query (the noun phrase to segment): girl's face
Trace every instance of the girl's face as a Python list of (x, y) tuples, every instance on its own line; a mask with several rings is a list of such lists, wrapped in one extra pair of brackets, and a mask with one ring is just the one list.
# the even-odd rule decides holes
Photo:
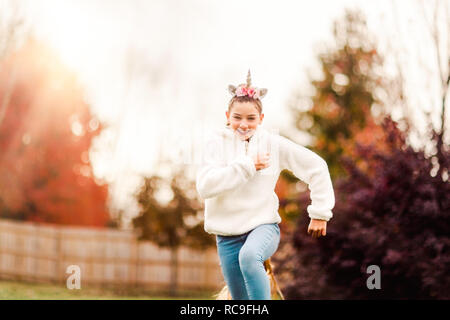
[(239, 102), (235, 101), (230, 109), (230, 112), (226, 111), (226, 116), (231, 127), (235, 132), (241, 140), (246, 140), (250, 138), (254, 133), (258, 125), (261, 124), (264, 117), (263, 113), (260, 114), (254, 103), (250, 102)]

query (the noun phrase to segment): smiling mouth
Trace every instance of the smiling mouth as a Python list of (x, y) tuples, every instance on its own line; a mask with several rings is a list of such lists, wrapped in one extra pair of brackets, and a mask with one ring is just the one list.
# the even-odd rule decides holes
[(251, 129), (245, 130), (239, 129), (239, 127), (236, 131), (240, 134), (243, 135), (247, 135), (253, 131)]

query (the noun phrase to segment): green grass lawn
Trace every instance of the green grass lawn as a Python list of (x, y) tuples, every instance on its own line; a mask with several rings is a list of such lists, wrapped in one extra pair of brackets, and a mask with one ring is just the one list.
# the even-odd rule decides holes
[(112, 289), (104, 289), (96, 287), (89, 287), (78, 289), (69, 290), (64, 285), (41, 284), (13, 281), (0, 281), (0, 300), (36, 300), (40, 299), (47, 300), (109, 300), (171, 300), (185, 299), (194, 300), (209, 300), (213, 299), (213, 292), (200, 292), (179, 294), (177, 297), (171, 297), (162, 293), (157, 293), (153, 294), (135, 291), (120, 291)]

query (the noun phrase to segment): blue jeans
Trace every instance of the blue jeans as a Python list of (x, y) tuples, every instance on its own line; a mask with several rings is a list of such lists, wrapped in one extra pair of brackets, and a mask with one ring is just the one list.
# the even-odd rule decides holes
[(235, 236), (223, 236), (217, 235), (216, 240), (222, 273), (233, 300), (271, 300), (270, 283), (264, 267), (264, 261), (274, 254), (279, 245), (280, 237), (280, 229), (277, 223), (271, 224), (263, 224), (244, 234)]

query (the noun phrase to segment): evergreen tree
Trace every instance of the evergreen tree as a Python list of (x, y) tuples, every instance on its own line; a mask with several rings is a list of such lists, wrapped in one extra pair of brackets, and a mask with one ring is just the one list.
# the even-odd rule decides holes
[[(383, 90), (383, 81), (379, 71), (382, 65), (382, 60), (376, 49), (374, 44), (369, 41), (367, 27), (364, 17), (358, 11), (346, 11), (344, 19), (334, 23), (334, 36), (337, 47), (319, 54), (319, 58), (322, 72), (322, 79), (311, 79), (311, 83), (314, 88), (314, 93), (311, 97), (299, 93), (292, 99), (291, 108), (296, 118), (296, 126), (299, 130), (308, 132), (314, 140), (310, 147), (325, 159), (328, 164), (332, 178), (342, 175), (344, 171), (339, 162), (339, 157), (352, 151), (355, 139), (358, 134), (368, 142), (379, 139), (382, 134), (375, 122), (372, 113), (373, 109), (380, 108), (383, 103), (374, 95), (375, 90)], [(362, 133), (365, 128), (370, 132)]]

